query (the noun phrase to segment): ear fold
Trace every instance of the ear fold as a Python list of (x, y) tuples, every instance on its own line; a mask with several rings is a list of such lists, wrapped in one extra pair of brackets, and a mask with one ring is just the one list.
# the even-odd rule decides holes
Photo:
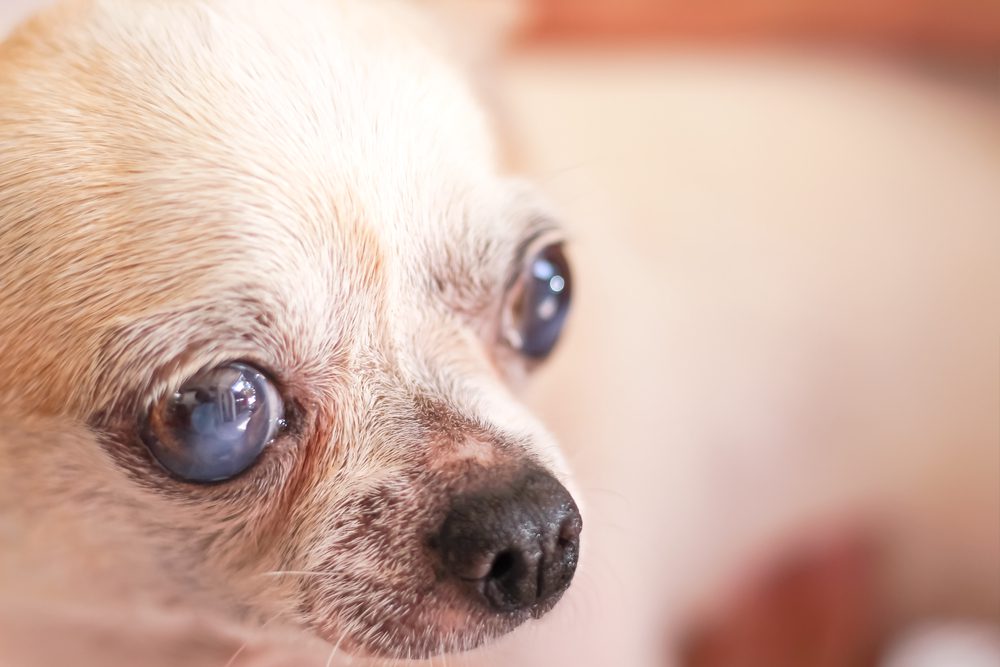
[(410, 0), (410, 4), (429, 16), (444, 35), (449, 54), (465, 71), (476, 94), (485, 104), (493, 123), (499, 141), (500, 159), (508, 168), (519, 161), (508, 114), (499, 90), (499, 61), (514, 33), (524, 25), (529, 17), (528, 0)]
[(31, 15), (41, 9), (51, 4), (54, 0), (0, 0), (0, 41), (3, 41), (12, 30), (15, 27)]
[(526, 0), (413, 0), (414, 4), (434, 17), (445, 29), (459, 58), (463, 59), (475, 72), (489, 67), (509, 37), (522, 23), (527, 13)]

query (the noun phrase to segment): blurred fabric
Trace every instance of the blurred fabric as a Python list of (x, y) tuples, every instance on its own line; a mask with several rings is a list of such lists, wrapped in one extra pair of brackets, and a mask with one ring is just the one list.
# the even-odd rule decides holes
[(532, 16), (530, 32), (537, 39), (570, 39), (596, 41), (656, 40), (687, 41), (709, 40), (717, 43), (739, 41), (829, 42), (838, 41), (907, 50), (985, 58), (1000, 55), (1000, 3), (974, 0), (548, 0), (529, 0)]

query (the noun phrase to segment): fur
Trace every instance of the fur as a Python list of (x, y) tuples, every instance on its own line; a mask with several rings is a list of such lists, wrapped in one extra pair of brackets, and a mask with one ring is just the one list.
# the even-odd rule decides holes
[[(82, 586), (118, 590), (123, 597), (194, 603), (237, 619), (305, 627), (349, 652), (404, 656), (467, 648), (511, 629), (524, 618), (489, 618), (476, 612), (440, 582), (423, 552), (422, 535), (444, 515), (447, 498), (486, 476), (502, 479), (518, 462), (537, 462), (565, 478), (566, 469), (552, 439), (511, 392), (530, 370), (499, 336), (500, 307), (524, 242), (538, 233), (559, 236), (558, 228), (527, 187), (499, 175), (489, 124), (429, 23), (402, 2), (378, 1), (93, 0), (68, 3), (29, 22), (0, 48), (0, 401), (12, 425), (0, 440), (0, 507), (6, 528), (25, 544), (18, 567), (0, 568), (0, 590), (80, 591)], [(178, 482), (160, 468), (139, 440), (139, 425), (151, 406), (196, 372), (238, 358), (270, 371), (291, 409), (289, 429), (250, 472), (226, 484), (200, 486)], [(38, 554), (53, 555), (60, 545), (101, 557), (59, 563), (60, 571), (22, 580)]]

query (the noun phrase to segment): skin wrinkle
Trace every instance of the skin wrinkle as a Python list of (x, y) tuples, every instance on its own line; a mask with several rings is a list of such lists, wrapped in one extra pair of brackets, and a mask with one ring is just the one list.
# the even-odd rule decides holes
[[(38, 580), (0, 573), (0, 589), (32, 599), (39, 589), (126, 604), (139, 599), (191, 605), (229, 617), (308, 629), (352, 652), (401, 656), (468, 648), (515, 628), (528, 614), (491, 616), (473, 606), (444, 578), (425, 542), (444, 520), (454, 495), (525, 466), (542, 465), (560, 480), (569, 474), (555, 442), (516, 399), (508, 383), (526, 374), (524, 361), (505, 347), (497, 329), (509, 272), (523, 242), (549, 215), (525, 185), (498, 175), (487, 120), (424, 23), (400, 2), (295, 0), (280, 9), (265, 0), (76, 0), (41, 16), (0, 46), (0, 285), (0, 414), (10, 426), (0, 443), (0, 511), (35, 540), (15, 555)], [(288, 407), (288, 426), (249, 469), (227, 482), (201, 485), (181, 481), (160, 466), (141, 439), (148, 411), (198, 373), (235, 360), (251, 364), (270, 375)], [(280, 571), (323, 572), (323, 577), (259, 576)]]

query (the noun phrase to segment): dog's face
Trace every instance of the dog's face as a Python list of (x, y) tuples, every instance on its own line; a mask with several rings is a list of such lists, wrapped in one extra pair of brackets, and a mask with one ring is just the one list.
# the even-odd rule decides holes
[(550, 609), (568, 585), (577, 562), (581, 521), (575, 503), (557, 479), (564, 471), (553, 442), (509, 392), (552, 349), (567, 311), (570, 283), (558, 228), (523, 188), (496, 177), (486, 123), (457, 76), (428, 44), (424, 26), (395, 2), (103, 1), (44, 15), (0, 48), (0, 396), (22, 414), (53, 415), (86, 422), (101, 442), (96, 464), (38, 452), (24, 475), (58, 477), (62, 503), (79, 503), (94, 526), (113, 521), (127, 548), (149, 553), (148, 586), (206, 599), (251, 618), (297, 622), (352, 653), (412, 656), (471, 647)]

